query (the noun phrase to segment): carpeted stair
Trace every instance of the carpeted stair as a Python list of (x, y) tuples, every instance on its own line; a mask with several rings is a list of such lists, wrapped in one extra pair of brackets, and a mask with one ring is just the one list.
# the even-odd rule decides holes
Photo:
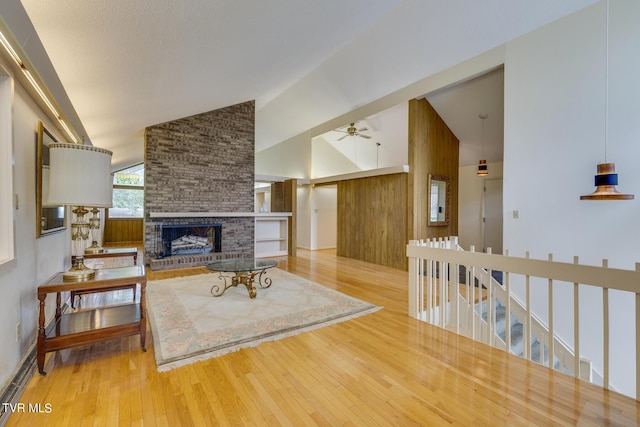
[[(524, 326), (512, 313), (511, 318), (511, 347), (510, 352), (524, 358)], [(506, 343), (506, 308), (497, 298), (494, 303), (496, 316), (495, 332), (500, 339)], [(530, 356), (530, 360), (540, 363), (540, 352), (542, 347), (544, 352), (542, 364), (548, 367), (548, 347), (542, 345), (536, 337), (532, 337), (531, 343)], [(485, 322), (487, 321), (487, 303), (482, 303), (482, 317)], [(560, 369), (559, 360), (554, 356), (554, 369)], [(566, 367), (563, 367), (563, 371), (570, 373)]]

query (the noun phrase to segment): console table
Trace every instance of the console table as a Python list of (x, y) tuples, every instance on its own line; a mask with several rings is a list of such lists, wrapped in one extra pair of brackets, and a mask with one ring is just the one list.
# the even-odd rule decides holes
[[(84, 259), (104, 258), (117, 257), (133, 257), (133, 261), (135, 266), (137, 263), (138, 249), (134, 247), (121, 247), (123, 248), (117, 247), (119, 248), (105, 248), (103, 252), (93, 253), (87, 253), (83, 254)], [(71, 261), (73, 265), (73, 263), (76, 257), (77, 256), (73, 255)]]
[[(90, 344), (110, 339), (130, 336), (139, 334), (143, 351), (146, 351), (146, 318), (145, 295), (147, 278), (144, 265), (96, 270), (95, 278), (84, 281), (64, 281), (62, 272), (58, 273), (38, 288), (39, 312), (39, 325), (37, 341), (37, 360), (39, 373), (45, 376), (44, 365), (46, 353), (72, 347)], [(134, 286), (140, 284), (140, 302), (78, 311), (62, 314), (61, 309), (61, 292), (69, 291), (84, 292), (99, 292), (122, 288), (124, 286)], [(45, 300), (48, 293), (56, 293), (56, 307), (54, 320), (45, 330)]]
[[(138, 248), (133, 247), (120, 247), (116, 248), (105, 248), (103, 252), (93, 253), (86, 253), (83, 255), (84, 259), (110, 258), (117, 257), (132, 257), (134, 265), (137, 265)], [(75, 302), (76, 296), (80, 297), (82, 295), (88, 293), (101, 292), (99, 291), (90, 290), (86, 291), (81, 291), (75, 290), (71, 291), (71, 307), (75, 309)], [(108, 290), (113, 290), (133, 288), (133, 299), (135, 302), (136, 294), (136, 288), (135, 284), (131, 284), (127, 285), (124, 285), (117, 289), (105, 289)], [(72, 266), (77, 257), (72, 254), (71, 261)]]

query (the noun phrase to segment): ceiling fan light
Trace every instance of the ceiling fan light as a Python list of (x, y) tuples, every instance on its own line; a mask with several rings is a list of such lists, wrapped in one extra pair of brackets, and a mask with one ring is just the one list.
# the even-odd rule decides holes
[(360, 133), (369, 129), (366, 127), (362, 127), (359, 129), (355, 126), (356, 124), (355, 122), (351, 122), (347, 128), (343, 129), (334, 129), (334, 131), (346, 134), (338, 139), (339, 142), (348, 136), (354, 137), (360, 137), (366, 139), (370, 139), (373, 137)]

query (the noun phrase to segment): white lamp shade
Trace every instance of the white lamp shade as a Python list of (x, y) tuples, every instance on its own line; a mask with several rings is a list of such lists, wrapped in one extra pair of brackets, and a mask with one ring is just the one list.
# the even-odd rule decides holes
[(50, 167), (49, 186), (47, 204), (60, 205), (107, 207), (112, 207), (112, 196), (111, 151), (96, 147), (84, 145), (65, 143), (53, 143), (49, 145), (50, 151)]

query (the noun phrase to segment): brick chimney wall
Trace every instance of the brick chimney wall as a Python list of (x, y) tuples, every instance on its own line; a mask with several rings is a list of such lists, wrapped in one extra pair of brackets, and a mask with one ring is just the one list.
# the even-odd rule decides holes
[(222, 223), (222, 252), (217, 258), (244, 257), (254, 257), (254, 217), (224, 217), (150, 218), (148, 213), (203, 212), (254, 212), (255, 101), (250, 101), (220, 109), (148, 127), (145, 131), (145, 259), (155, 258), (154, 251), (156, 243), (156, 226), (160, 224), (175, 225), (202, 223)]

